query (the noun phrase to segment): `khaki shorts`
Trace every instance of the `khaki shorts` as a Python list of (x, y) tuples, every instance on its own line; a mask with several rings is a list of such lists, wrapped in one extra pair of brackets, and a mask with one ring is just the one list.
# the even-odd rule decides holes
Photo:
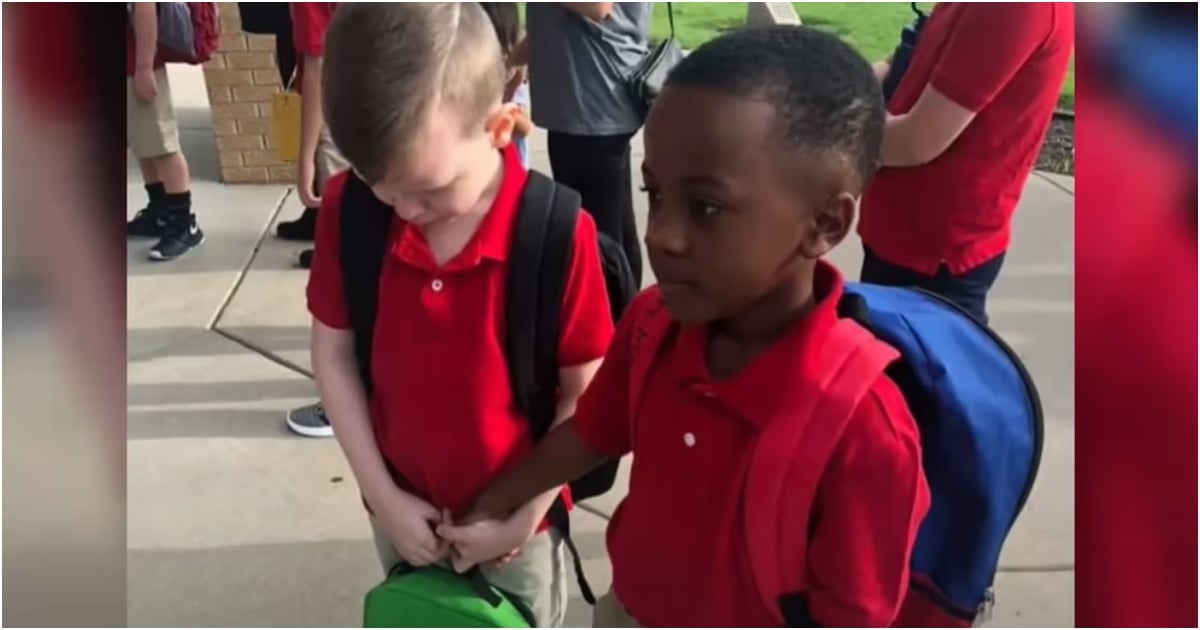
[(638, 628), (642, 627), (624, 608), (622, 604), (617, 600), (615, 595), (611, 590), (598, 600), (593, 610), (593, 628)]
[(136, 158), (143, 159), (166, 156), (180, 151), (179, 132), (172, 101), (170, 86), (165, 68), (160, 68), (154, 71), (158, 93), (152, 103), (143, 103), (135, 95), (133, 77), (127, 79), (127, 139), (130, 150)]
[[(503, 565), (484, 565), (483, 571), (488, 580), (496, 587), (520, 598), (537, 620), (537, 627), (561, 627), (565, 617), (568, 596), (567, 591), (567, 575), (563, 545), (558, 532), (546, 531), (537, 534), (527, 542), (513, 560)], [(370, 519), (379, 560), (385, 576), (400, 562), (400, 558), (374, 518)]]
[(345, 169), (349, 168), (349, 164), (340, 153), (332, 140), (327, 127), (322, 127), (318, 142), (315, 159), (315, 184), (318, 195), (323, 194), (327, 181), (334, 175)]

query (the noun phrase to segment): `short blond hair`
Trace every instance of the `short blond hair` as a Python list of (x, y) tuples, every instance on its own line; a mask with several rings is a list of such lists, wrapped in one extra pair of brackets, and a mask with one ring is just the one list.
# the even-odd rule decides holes
[(326, 34), (322, 79), (324, 118), (334, 143), (359, 174), (371, 182), (380, 180), (394, 157), (409, 148), (433, 109), (452, 108), (470, 128), (482, 123), (490, 108), (502, 99), (507, 73), (498, 38), (485, 11), (475, 2), (409, 3), (342, 3), (337, 8)]

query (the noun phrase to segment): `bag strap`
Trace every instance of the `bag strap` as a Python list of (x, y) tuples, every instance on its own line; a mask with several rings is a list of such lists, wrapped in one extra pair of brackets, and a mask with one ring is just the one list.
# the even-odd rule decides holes
[[(508, 373), (516, 404), (529, 418), (533, 440), (545, 438), (556, 419), (560, 368), (558, 358), (561, 308), (581, 198), (579, 194), (536, 171), (530, 171), (522, 196), (508, 263), (506, 323)], [(585, 601), (594, 605), (596, 600), (583, 571), (582, 560), (571, 536), (569, 513), (560, 493), (547, 513), (549, 524), (560, 533), (573, 561), (576, 577)]]
[(791, 627), (811, 626), (814, 620), (796, 617), (807, 617), (807, 603), (803, 595), (805, 575), (802, 567), (807, 551), (807, 535), (799, 535), (797, 524), (811, 522), (811, 506), (832, 454), (860, 403), (887, 366), (899, 356), (897, 352), (876, 339), (867, 331), (850, 320), (839, 319), (831, 329), (817, 356), (811, 363), (815, 371), (805, 374), (798, 386), (807, 390), (807, 406), (769, 423), (757, 436), (746, 481), (743, 521), (751, 568), (763, 606), (778, 622)]
[(394, 213), (391, 208), (377, 199), (368, 185), (350, 171), (344, 190), (340, 210), (340, 257), (343, 285), (350, 325), (354, 335), (356, 363), (365, 390), (369, 395), (372, 389), (371, 374), (371, 357), (381, 276)]
[(675, 39), (675, 25), (673, 15), (672, 3), (666, 3), (668, 15), (670, 38)]
[(532, 170), (523, 191), (511, 243), (506, 284), (506, 358), (510, 383), (516, 404), (529, 419), (534, 440), (539, 440), (547, 434), (555, 421), (559, 382), (559, 366), (558, 355), (561, 307), (574, 239), (575, 226), (581, 202), (579, 194)]

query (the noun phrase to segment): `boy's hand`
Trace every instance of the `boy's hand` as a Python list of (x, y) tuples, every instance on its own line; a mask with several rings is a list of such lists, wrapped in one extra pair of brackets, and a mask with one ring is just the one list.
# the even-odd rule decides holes
[(150, 103), (154, 101), (157, 95), (157, 88), (155, 74), (152, 67), (142, 67), (136, 69), (133, 79), (135, 96), (143, 103)]
[(455, 570), (461, 573), (480, 563), (494, 560), (505, 563), (515, 557), (520, 547), (527, 542), (534, 532), (523, 519), (511, 517), (503, 520), (489, 518), (462, 525), (454, 525), (447, 514), (437, 529), (438, 536), (453, 546), (451, 556), (452, 565)]
[(315, 158), (312, 156), (305, 157), (303, 150), (297, 164), (297, 174), (296, 187), (298, 195), (305, 208), (319, 208), (321, 204), (321, 199), (314, 194), (315, 172), (316, 168), (315, 163)]
[(403, 560), (413, 567), (429, 566), (448, 556), (449, 545), (439, 539), (434, 530), (442, 521), (442, 515), (433, 506), (410, 494), (400, 491), (393, 499), (378, 507), (372, 505), (376, 518), (397, 552)]

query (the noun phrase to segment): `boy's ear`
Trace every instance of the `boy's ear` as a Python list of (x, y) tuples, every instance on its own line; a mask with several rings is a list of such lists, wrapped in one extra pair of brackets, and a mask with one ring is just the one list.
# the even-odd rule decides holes
[(512, 103), (504, 103), (490, 113), (485, 121), (485, 131), (494, 147), (500, 149), (511, 143), (518, 113), (518, 106)]
[(844, 191), (827, 198), (815, 208), (810, 218), (810, 225), (802, 245), (803, 254), (808, 258), (815, 259), (826, 256), (832, 249), (843, 241), (849, 232), (853, 223), (858, 199), (849, 192)]

